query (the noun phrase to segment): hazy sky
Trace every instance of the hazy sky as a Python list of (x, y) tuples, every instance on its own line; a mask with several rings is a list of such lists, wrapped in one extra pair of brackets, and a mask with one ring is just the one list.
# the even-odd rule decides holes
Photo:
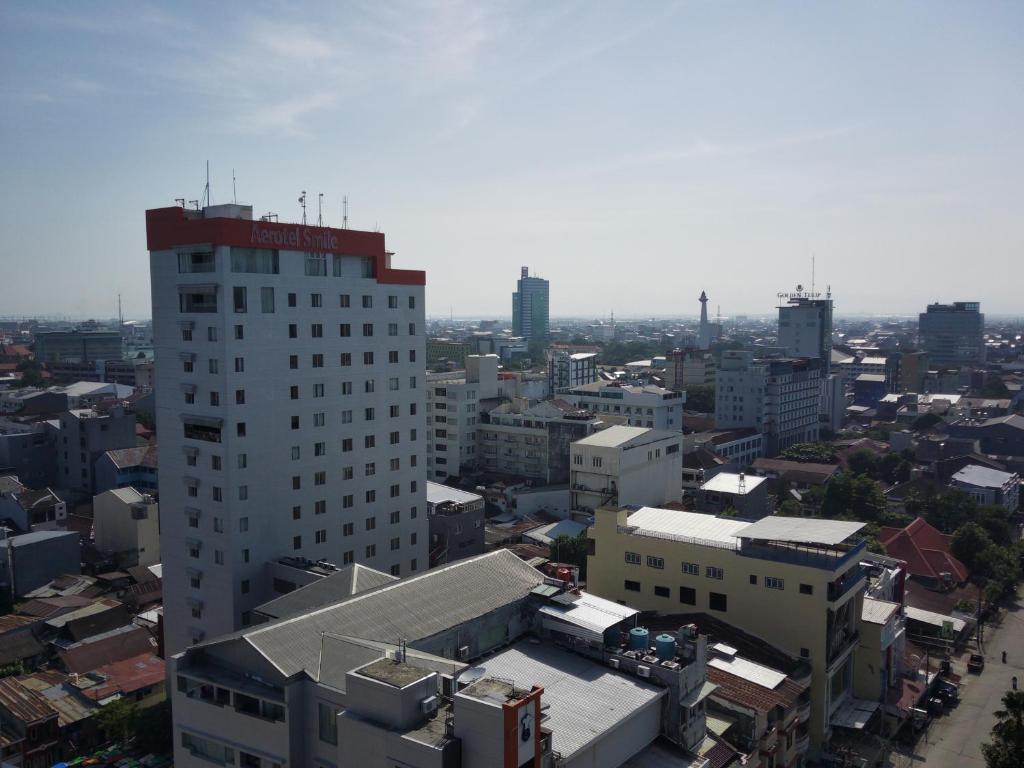
[(4, 169), (0, 196), (0, 313), (114, 314), (119, 290), (131, 318), (149, 314), (149, 282), (143, 210), (202, 194), (205, 160), (210, 159), (214, 203), (229, 201), (234, 167), (239, 200), (296, 221), (299, 190), (326, 195), (328, 223), (340, 224), (342, 194), (349, 194), (352, 227), (384, 230), (397, 266), (427, 270), (427, 313), (511, 315), (511, 295), (521, 264), (552, 280), (552, 314), (696, 313), (702, 288), (725, 313), (770, 311), (776, 292), (810, 280), (810, 256), (816, 252), (819, 287), (831, 282), (839, 311), (916, 312), (931, 300), (981, 299), (984, 311), (1023, 314), (1024, 2), (520, 2), (496, 5), (456, 2), (260, 3), (0, 2), (0, 136)]

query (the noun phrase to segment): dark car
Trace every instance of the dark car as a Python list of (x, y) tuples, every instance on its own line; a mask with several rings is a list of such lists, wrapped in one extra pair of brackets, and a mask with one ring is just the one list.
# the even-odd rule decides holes
[(985, 660), (983, 655), (979, 654), (971, 654), (967, 666), (969, 672), (981, 673), (985, 665)]

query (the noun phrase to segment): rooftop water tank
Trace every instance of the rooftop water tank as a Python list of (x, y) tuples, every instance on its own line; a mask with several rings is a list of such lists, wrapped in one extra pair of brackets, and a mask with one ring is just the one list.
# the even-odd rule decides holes
[(656, 655), (659, 661), (669, 661), (673, 660), (676, 654), (676, 644), (674, 636), (667, 634), (659, 634), (655, 640)]
[(635, 627), (630, 630), (628, 646), (629, 650), (647, 650), (649, 647), (649, 632), (646, 628), (640, 627)]

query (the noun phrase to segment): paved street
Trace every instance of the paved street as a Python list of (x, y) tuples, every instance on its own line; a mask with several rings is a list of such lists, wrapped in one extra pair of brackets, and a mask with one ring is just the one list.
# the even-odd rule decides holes
[[(961, 702), (953, 712), (933, 721), (928, 733), (926, 745), (923, 739), (917, 744), (914, 761), (895, 761), (898, 766), (924, 765), (930, 768), (985, 768), (980, 745), (988, 739), (995, 720), (993, 712), (1001, 707), (1001, 698), (1011, 685), (1011, 678), (1015, 675), (1024, 687), (1024, 600), (1018, 592), (1017, 604), (1007, 612), (998, 628), (985, 627), (985, 648), (986, 666), (981, 675), (966, 675), (961, 690)], [(1007, 665), (1001, 663), (1001, 652), (1005, 649), (1008, 655)]]

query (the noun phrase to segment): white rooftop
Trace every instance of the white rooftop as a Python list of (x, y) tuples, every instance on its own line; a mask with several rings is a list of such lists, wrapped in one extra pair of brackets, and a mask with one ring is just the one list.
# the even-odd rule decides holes
[(884, 625), (889, 619), (899, 608), (898, 603), (877, 599), (865, 596), (863, 600), (862, 613), (862, 621), (875, 624)]
[(772, 516), (746, 526), (738, 535), (744, 538), (797, 543), (828, 545), (838, 544), (851, 536), (864, 527), (864, 523), (858, 522)]
[(482, 496), (477, 494), (449, 486), (437, 483), (431, 481), (427, 481), (427, 501), (431, 504), (437, 504), (449, 501), (464, 504), (468, 504), (482, 500)]
[(941, 628), (947, 623), (951, 625), (954, 633), (959, 634), (965, 627), (967, 623), (963, 620), (955, 617), (908, 606), (905, 609), (905, 614), (908, 619), (917, 621)]
[(559, 536), (567, 536), (575, 539), (579, 534), (587, 529), (588, 525), (567, 519), (554, 522), (526, 532), (522, 536), (546, 545), (551, 545)]
[(769, 690), (775, 690), (786, 678), (786, 674), (772, 668), (754, 662), (739, 656), (724, 657), (716, 656), (707, 661), (708, 665), (729, 673)]
[(665, 430), (632, 426), (614, 425), (598, 431), (574, 443), (580, 445), (603, 447), (631, 447), (671, 438), (682, 439), (682, 433)]
[(659, 707), (659, 700), (668, 691), (633, 677), (622, 675), (579, 655), (546, 644), (536, 645), (521, 640), (506, 650), (484, 660), (477, 665), (481, 677), (493, 677), (512, 681), (518, 687), (528, 690), (535, 684), (544, 687), (543, 701), (546, 707), (544, 726), (552, 732), (552, 747), (567, 760), (584, 748), (603, 738), (615, 738), (617, 730), (649, 706)]
[(586, 592), (581, 592), (572, 602), (553, 602), (539, 608), (540, 613), (570, 623), (585, 630), (589, 640), (593, 634), (599, 640), (606, 630), (625, 620), (638, 614), (637, 610)]
[(954, 481), (979, 487), (990, 488), (1001, 488), (1013, 479), (1013, 474), (978, 465), (967, 465), (952, 476)]
[(644, 507), (628, 515), (627, 525), (658, 533), (709, 541), (719, 544), (738, 545), (737, 532), (749, 526), (749, 522), (732, 518), (724, 518), (706, 514), (648, 507)]
[(766, 478), (757, 476), (732, 473), (720, 472), (701, 486), (701, 490), (738, 495), (748, 494), (760, 485), (766, 482)]

